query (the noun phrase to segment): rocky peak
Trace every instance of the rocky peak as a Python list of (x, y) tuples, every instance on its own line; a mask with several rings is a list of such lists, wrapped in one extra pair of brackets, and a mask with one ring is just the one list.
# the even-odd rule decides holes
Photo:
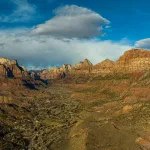
[(85, 61), (81, 61), (73, 66), (74, 68), (78, 69), (82, 69), (89, 68), (90, 66), (90, 68), (94, 65), (87, 59), (83, 60)]
[(11, 63), (11, 65), (18, 65), (18, 64), (17, 60), (12, 60)]
[(126, 73), (138, 72), (146, 70), (149, 70), (150, 68), (150, 51), (141, 49), (132, 49), (127, 51), (116, 61), (114, 69), (115, 72), (128, 72)]
[(102, 62), (95, 65), (94, 68), (105, 67), (113, 67), (114, 63), (114, 62), (108, 59), (107, 59), (103, 61)]
[(84, 65), (89, 66), (93, 66), (93, 64), (87, 59), (85, 59), (83, 63)]
[(143, 58), (150, 57), (150, 51), (142, 49), (132, 49), (127, 51), (119, 58), (118, 62), (121, 58), (121, 60), (124, 59), (131, 60), (129, 59), (138, 58)]
[(85, 60), (78, 63), (73, 66), (71, 70), (71, 73), (75, 75), (86, 74), (90, 73), (92, 69), (93, 65), (88, 59), (85, 59)]
[(0, 58), (0, 64), (3, 65), (11, 62), (9, 59), (5, 58)]
[(65, 72), (66, 70), (69, 71), (73, 68), (72, 67), (70, 64), (64, 64), (63, 63), (62, 68)]
[(97, 64), (94, 66), (93, 67), (92, 73), (97, 73), (95, 74), (99, 73), (102, 74), (106, 74), (110, 73), (113, 69), (114, 65), (114, 62), (108, 59), (107, 59), (103, 61), (102, 62)]
[(67, 64), (63, 64), (62, 67), (58, 67), (46, 69), (39, 74), (41, 79), (55, 79), (64, 78), (66, 75), (71, 69), (72, 68), (71, 65)]
[(19, 65), (17, 61), (18, 60), (12, 60), (12, 61), (6, 58), (0, 58), (0, 76), (7, 77), (14, 77), (19, 78), (24, 77), (29, 75), (27, 71), (26, 71), (21, 67)]

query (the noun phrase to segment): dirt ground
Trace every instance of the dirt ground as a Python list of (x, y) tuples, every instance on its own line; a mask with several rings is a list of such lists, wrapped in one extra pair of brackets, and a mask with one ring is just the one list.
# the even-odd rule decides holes
[[(89, 84), (65, 85), (56, 84), (46, 88), (42, 88), (38, 90), (20, 89), (11, 89), (4, 91), (11, 97), (11, 101), (8, 103), (0, 103), (0, 149), (3, 150), (73, 150), (150, 150), (150, 101), (138, 99), (131, 95), (140, 94), (140, 89), (135, 88), (129, 91), (126, 87), (121, 86), (122, 89), (113, 84), (104, 88), (101, 86), (95, 86), (93, 82)], [(125, 89), (118, 94), (119, 89), (121, 91)]]

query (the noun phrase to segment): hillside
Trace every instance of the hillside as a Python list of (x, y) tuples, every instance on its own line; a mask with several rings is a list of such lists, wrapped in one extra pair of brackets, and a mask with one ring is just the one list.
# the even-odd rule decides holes
[[(106, 150), (150, 150), (150, 69), (150, 51), (138, 49), (134, 49), (127, 51), (115, 62), (107, 59), (95, 65), (86, 59), (82, 62), (80, 62), (73, 66), (66, 64), (59, 68), (47, 69), (36, 74), (43, 79), (36, 79), (35, 79), (32, 73), (29, 73), (23, 69), (19, 70), (20, 67), (17, 61), (13, 63), (7, 59), (1, 59), (1, 69), (0, 73), (2, 76), (0, 80), (0, 149), (5, 150), (9, 149), (14, 150), (26, 149), (33, 150)], [(9, 68), (13, 75), (12, 77), (8, 76), (8, 72)], [(29, 87), (27, 83), (32, 83), (34, 88)]]

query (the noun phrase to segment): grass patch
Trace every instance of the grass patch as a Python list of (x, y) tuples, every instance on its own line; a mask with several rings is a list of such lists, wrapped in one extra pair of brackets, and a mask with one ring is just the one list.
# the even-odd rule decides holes
[(84, 120), (78, 120), (76, 124), (75, 123), (75, 127), (77, 127), (81, 124), (84, 123)]
[(59, 122), (46, 119), (42, 121), (43, 124), (47, 126), (61, 127), (65, 125)]
[(132, 76), (129, 74), (121, 74), (123, 75), (117, 74), (115, 74), (113, 75), (99, 76), (96, 77), (92, 80), (118, 80), (131, 79)]
[(114, 92), (109, 89), (105, 89), (101, 91), (100, 94), (105, 94), (111, 97), (112, 98), (118, 97), (118, 95)]

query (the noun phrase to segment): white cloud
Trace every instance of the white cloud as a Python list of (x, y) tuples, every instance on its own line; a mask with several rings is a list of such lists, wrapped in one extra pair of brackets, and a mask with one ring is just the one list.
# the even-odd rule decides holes
[(118, 42), (115, 43), (109, 40), (107, 41), (100, 41), (96, 39), (91, 40), (65, 39), (57, 39), (52, 37), (42, 36), (31, 36), (25, 35), (26, 29), (19, 30), (12, 31), (0, 31), (0, 41), (1, 45), (3, 48), (0, 47), (0, 52), (1, 56), (0, 57), (7, 57), (11, 59), (17, 59), (21, 65), (32, 66), (39, 68), (45, 67), (49, 66), (60, 65), (64, 63), (74, 64), (87, 58), (93, 63), (95, 64), (107, 58), (114, 60), (118, 59), (120, 55), (121, 55), (127, 50), (131, 48), (131, 47), (125, 44), (120, 44), (122, 43)]
[(150, 38), (145, 38), (147, 39), (143, 39), (141, 40), (137, 41), (136, 40), (135, 47), (140, 48), (150, 49)]
[(33, 5), (29, 4), (27, 0), (11, 0), (16, 6), (16, 8), (12, 14), (7, 16), (4, 15), (0, 16), (0, 22), (26, 22), (32, 19), (33, 15), (34, 14), (35, 14), (36, 7), (34, 6), (36, 5)]
[(101, 35), (103, 35), (102, 28), (104, 26), (110, 23), (110, 21), (105, 18), (104, 18), (99, 14), (89, 9), (81, 7), (74, 5), (68, 6), (70, 5), (65, 5), (67, 6), (57, 8), (54, 12), (55, 14), (55, 16), (51, 19), (42, 24), (40, 24), (33, 28), (32, 33), (32, 35), (49, 35), (57, 37), (74, 38), (87, 38), (96, 36)]

